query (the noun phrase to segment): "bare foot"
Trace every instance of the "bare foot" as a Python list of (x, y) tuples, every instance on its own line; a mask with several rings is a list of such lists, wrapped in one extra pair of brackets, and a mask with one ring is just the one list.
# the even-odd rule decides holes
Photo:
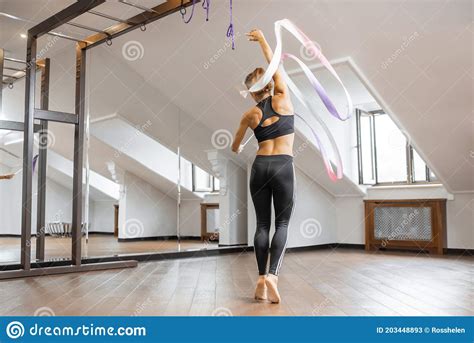
[(266, 300), (267, 298), (267, 287), (265, 281), (266, 277), (264, 275), (260, 275), (258, 280), (255, 292), (255, 299), (258, 300)]
[(276, 303), (280, 303), (281, 299), (277, 286), (278, 280), (278, 276), (272, 274), (268, 274), (267, 278), (265, 279), (265, 283), (267, 287), (267, 299), (273, 303), (278, 304)]

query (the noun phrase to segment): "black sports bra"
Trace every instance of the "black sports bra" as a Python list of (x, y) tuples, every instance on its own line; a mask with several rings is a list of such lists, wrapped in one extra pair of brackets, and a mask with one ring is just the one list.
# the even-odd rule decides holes
[[(274, 111), (272, 104), (272, 96), (268, 96), (268, 97), (258, 103), (257, 106), (262, 112), (262, 118), (257, 126), (254, 130), (255, 137), (256, 137), (259, 143), (267, 140), (276, 138), (285, 135), (289, 134), (294, 133), (294, 115), (282, 115)], [(271, 124), (266, 126), (262, 126), (262, 123), (267, 119), (272, 117), (277, 115), (280, 119)]]

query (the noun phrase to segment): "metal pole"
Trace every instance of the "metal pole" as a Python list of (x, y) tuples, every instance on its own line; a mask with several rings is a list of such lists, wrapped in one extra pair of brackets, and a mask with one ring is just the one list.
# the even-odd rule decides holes
[(158, 13), (157, 11), (151, 8), (143, 6), (139, 4), (134, 3), (124, 0), (120, 0), (117, 2), (133, 7), (143, 10), (147, 12), (154, 13)]
[[(89, 224), (90, 220), (89, 216), (90, 198), (90, 173), (89, 158), (90, 136), (90, 117), (89, 104), (88, 99), (90, 98), (89, 89), (87, 82), (88, 77), (86, 78), (87, 97), (84, 92), (85, 99), (84, 100), (85, 122), (85, 135), (84, 148), (85, 178), (84, 201), (84, 224), (86, 243), (86, 248), (89, 241)], [(89, 74), (87, 69), (85, 74), (87, 77)], [(86, 54), (87, 54), (87, 50), (84, 50)], [(86, 252), (87, 255), (87, 249)]]
[[(10, 70), (18, 72), (25, 72), (25, 69), (23, 69), (11, 67), (4, 66), (3, 69), (6, 70)], [(3, 74), (3, 71), (2, 72)]]
[[(45, 225), (46, 189), (47, 154), (48, 142), (48, 120), (41, 120), (40, 123), (41, 127), (38, 139), (40, 143), (39, 145), (38, 168), (38, 183), (37, 206), (37, 223), (36, 246), (36, 259), (40, 260), (44, 260), (45, 252)], [(47, 111), (49, 107), (49, 92), (50, 70), (50, 59), (46, 57), (44, 66), (41, 67), (41, 99), (40, 108)]]
[(8, 57), (4, 57), (4, 60), (18, 63), (26, 64), (28, 62), (21, 60), (17, 59)]
[(81, 250), (82, 232), (81, 228), (82, 220), (82, 208), (83, 194), (82, 190), (83, 172), (83, 155), (84, 133), (84, 118), (85, 110), (84, 106), (85, 90), (85, 79), (86, 55), (85, 44), (79, 43), (76, 46), (76, 81), (75, 108), (78, 118), (78, 122), (75, 126), (74, 143), (74, 157), (73, 180), (73, 198), (72, 221), (72, 265), (81, 266)]
[(359, 179), (359, 183), (360, 185), (364, 184), (363, 170), (362, 165), (362, 154), (361, 131), (361, 111), (358, 109), (356, 109), (356, 123), (357, 143), (358, 164)]
[(103, 13), (93, 10), (89, 10), (88, 13), (98, 16), (114, 21), (122, 23), (129, 25), (134, 25), (137, 24), (120, 18), (109, 15), (105, 13)]
[(180, 143), (181, 121), (181, 109), (179, 109), (178, 116), (178, 145), (177, 149), (178, 163), (178, 168), (177, 191), (177, 246), (178, 244), (177, 250), (181, 252), (181, 245), (180, 222), (180, 217), (181, 195), (181, 156)]
[(21, 246), (21, 265), (24, 270), (30, 270), (31, 260), (31, 222), (32, 200), (32, 171), (34, 128), (35, 87), (36, 73), (35, 63), (37, 43), (36, 38), (31, 32), (28, 32), (26, 59), (27, 66), (26, 70), (25, 91), (25, 107), (24, 130), (23, 155), (22, 205)]
[(70, 22), (66, 23), (66, 24), (71, 26), (80, 28), (86, 30), (99, 33), (106, 33), (102, 30), (98, 29), (88, 26), (76, 23)]
[(408, 184), (412, 183), (414, 182), (413, 167), (413, 159), (412, 148), (408, 142), (408, 140), (407, 139), (405, 148), (406, 152), (406, 164), (407, 168), (406, 173), (407, 171), (407, 176), (406, 180)]
[(48, 35), (54, 36), (65, 39), (77, 42), (83, 42), (83, 40), (71, 36), (65, 35), (64, 34), (51, 31), (46, 33)]

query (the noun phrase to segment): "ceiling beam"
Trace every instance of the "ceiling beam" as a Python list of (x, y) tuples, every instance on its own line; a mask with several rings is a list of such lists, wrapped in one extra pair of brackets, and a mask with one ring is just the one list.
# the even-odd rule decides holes
[(49, 32), (88, 11), (96, 7), (105, 2), (105, 0), (78, 0), (78, 1), (69, 6), (50, 17), (28, 30), (29, 34), (37, 38)]
[[(103, 33), (94, 34), (84, 39), (87, 44), (86, 49), (88, 49), (103, 43), (133, 30), (139, 27), (143, 27), (145, 25), (161, 18), (165, 17), (193, 4), (193, 0), (167, 0), (166, 2), (154, 7), (150, 9), (152, 11), (145, 11), (134, 16), (124, 20), (124, 21), (109, 27), (103, 30)], [(195, 2), (199, 2), (199, 0)]]

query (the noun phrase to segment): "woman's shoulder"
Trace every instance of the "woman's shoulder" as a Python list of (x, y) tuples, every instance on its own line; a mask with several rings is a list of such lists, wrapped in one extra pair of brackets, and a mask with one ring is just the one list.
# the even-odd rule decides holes
[(252, 107), (249, 110), (244, 113), (244, 117), (245, 116), (249, 118), (253, 118), (257, 116), (261, 116), (262, 112), (261, 108), (256, 105)]
[(256, 106), (254, 106), (251, 108), (243, 114), (243, 118), (248, 124), (252, 129), (257, 126), (261, 119), (263, 114), (260, 108)]
[(293, 106), (291, 100), (288, 95), (281, 94), (277, 94), (272, 97), (272, 101), (271, 103), (273, 110), (277, 113), (281, 115), (294, 115), (294, 111)]

